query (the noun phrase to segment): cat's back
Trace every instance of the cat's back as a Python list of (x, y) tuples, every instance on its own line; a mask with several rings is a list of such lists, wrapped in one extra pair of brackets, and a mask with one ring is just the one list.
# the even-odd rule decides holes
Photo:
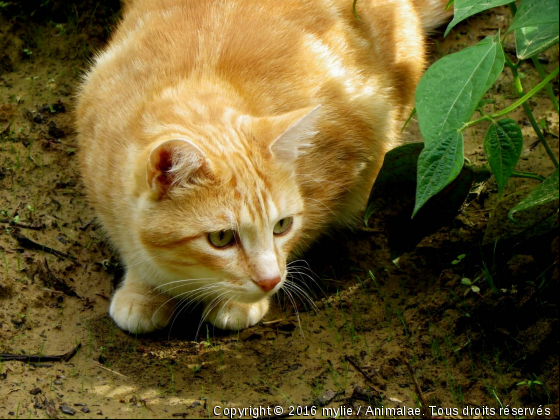
[[(367, 80), (383, 75), (377, 82), (382, 88), (405, 84), (408, 77), (416, 77), (423, 69), (423, 47), (417, 19), (408, 0), (380, 0), (367, 2), (376, 5), (376, 13), (363, 17), (365, 24), (352, 15), (352, 1), (340, 0), (157, 0), (129, 0), (125, 5), (124, 18), (108, 47), (96, 60), (95, 71), (89, 74), (82, 96), (102, 97), (108, 93), (113, 103), (130, 100), (134, 97), (185, 78), (220, 77), (239, 87), (247, 97), (247, 106), (258, 112), (281, 111), (299, 106), (294, 99), (328, 92), (320, 87), (330, 84), (334, 85), (345, 84), (347, 93)], [(404, 73), (400, 62), (406, 62), (407, 69)], [(401, 88), (393, 92), (399, 95)], [(371, 28), (375, 30), (373, 38)]]
[[(132, 190), (125, 180), (140, 152), (157, 137), (157, 130), (152, 121), (169, 125), (181, 117), (181, 100), (187, 103), (207, 89), (211, 102), (226, 97), (238, 113), (256, 116), (276, 115), (303, 108), (321, 105), (323, 118), (319, 128), (318, 146), (300, 160), (300, 171), (326, 181), (347, 180), (337, 190), (322, 198), (323, 185), (303, 193), (324, 200), (340, 201), (340, 194), (358, 184), (367, 190), (384, 156), (396, 138), (398, 125), (411, 106), (415, 86), (424, 68), (424, 47), (420, 23), (411, 0), (370, 0), (358, 3), (359, 19), (354, 15), (351, 0), (127, 0), (123, 19), (108, 46), (96, 59), (93, 68), (86, 76), (78, 98), (77, 125), (81, 140), (82, 171), (94, 205), (99, 208), (124, 206), (122, 198)], [(325, 166), (323, 174), (314, 175), (320, 162), (332, 162), (333, 167)], [(347, 165), (359, 168), (348, 174)]]

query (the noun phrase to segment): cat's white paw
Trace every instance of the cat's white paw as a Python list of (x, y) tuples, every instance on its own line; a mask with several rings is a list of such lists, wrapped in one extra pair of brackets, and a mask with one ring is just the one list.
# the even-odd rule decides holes
[(155, 330), (164, 328), (169, 322), (172, 316), (173, 306), (170, 302), (166, 302), (170, 297), (154, 296), (154, 292), (147, 288), (135, 286), (131, 287), (126, 284), (117, 290), (112, 299), (109, 311), (110, 315), (118, 326), (122, 329), (131, 333), (143, 334), (151, 332)]
[(255, 303), (251, 304), (236, 302), (230, 302), (225, 305), (219, 305), (215, 308), (211, 310), (206, 319), (215, 326), (224, 330), (240, 330), (254, 325), (262, 319), (269, 309), (269, 303), (268, 299), (264, 299)]

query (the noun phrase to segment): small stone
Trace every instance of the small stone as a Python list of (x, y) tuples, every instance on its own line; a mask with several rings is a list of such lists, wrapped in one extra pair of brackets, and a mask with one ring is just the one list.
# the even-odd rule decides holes
[(201, 405), (202, 404), (198, 401), (194, 401), (191, 405), (190, 408), (196, 408), (196, 407)]
[(89, 413), (90, 411), (90, 409), (86, 406), (85, 406), (80, 410), (84, 413)]
[(31, 395), (37, 395), (43, 391), (41, 389), (37, 387), (37, 388), (32, 389), (30, 392)]
[(56, 381), (53, 381), (54, 385), (62, 385), (62, 381), (58, 380), (54, 380)]
[(64, 131), (58, 127), (56, 125), (52, 120), (49, 124), (48, 133), (51, 136), (57, 139), (59, 139), (65, 137), (66, 135)]
[(61, 411), (66, 414), (71, 415), (73, 415), (77, 412), (72, 408), (70, 407), (66, 404), (62, 404), (60, 407)]

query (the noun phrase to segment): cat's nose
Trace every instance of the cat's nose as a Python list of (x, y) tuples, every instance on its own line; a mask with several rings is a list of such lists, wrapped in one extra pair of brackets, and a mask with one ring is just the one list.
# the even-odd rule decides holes
[(272, 290), (276, 287), (277, 284), (281, 282), (281, 278), (282, 277), (279, 276), (271, 278), (259, 279), (255, 280), (255, 282), (264, 292), (268, 292)]

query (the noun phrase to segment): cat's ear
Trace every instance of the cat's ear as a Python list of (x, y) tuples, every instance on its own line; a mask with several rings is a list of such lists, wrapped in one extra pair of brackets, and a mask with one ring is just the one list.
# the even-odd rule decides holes
[(150, 187), (158, 196), (162, 196), (172, 188), (178, 185), (182, 185), (189, 182), (194, 182), (204, 177), (210, 176), (210, 168), (205, 153), (191, 142), (184, 139), (171, 139), (163, 142), (154, 147), (151, 151), (147, 163), (147, 180)]
[(273, 130), (277, 133), (269, 147), (272, 154), (275, 158), (285, 163), (291, 163), (302, 153), (305, 148), (310, 146), (309, 140), (318, 133), (317, 127), (320, 114), (321, 105), (313, 108), (307, 108), (295, 111), (268, 119), (272, 122)]

